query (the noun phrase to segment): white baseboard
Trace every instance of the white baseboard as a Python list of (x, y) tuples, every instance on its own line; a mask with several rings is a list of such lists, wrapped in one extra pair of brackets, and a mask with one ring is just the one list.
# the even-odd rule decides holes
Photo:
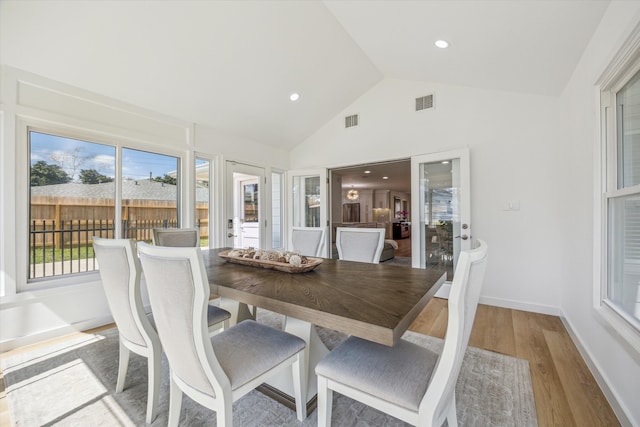
[(536, 304), (519, 301), (497, 298), (480, 296), (479, 304), (482, 304), (494, 306), (531, 312), (550, 315), (561, 316), (562, 313), (559, 307)]
[(78, 332), (102, 326), (113, 322), (113, 318), (110, 316), (109, 316), (98, 319), (92, 319), (61, 327), (27, 336), (15, 338), (0, 342), (0, 353), (16, 349), (23, 346), (34, 344), (59, 337), (76, 332)]
[(596, 381), (622, 426), (632, 427), (640, 425), (640, 423), (635, 423), (628, 417), (627, 412), (621, 404), (615, 393), (609, 386), (607, 381), (598, 366), (582, 343), (582, 341), (572, 327), (568, 319), (563, 314), (559, 315), (562, 322), (579, 352)]

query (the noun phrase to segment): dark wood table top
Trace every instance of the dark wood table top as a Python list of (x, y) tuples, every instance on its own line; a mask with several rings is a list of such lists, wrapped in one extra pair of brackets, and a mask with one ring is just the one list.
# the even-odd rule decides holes
[(406, 267), (380, 264), (372, 264), (326, 259), (311, 272), (295, 274), (226, 262), (217, 253), (230, 248), (203, 250), (204, 260), (212, 293), (221, 295), (249, 305), (253, 305), (322, 326), (390, 346), (395, 345), (445, 280), (445, 271), (416, 269)]

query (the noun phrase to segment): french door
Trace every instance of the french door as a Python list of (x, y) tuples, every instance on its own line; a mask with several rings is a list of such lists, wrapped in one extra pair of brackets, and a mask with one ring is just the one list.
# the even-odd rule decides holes
[[(328, 219), (327, 215), (328, 207), (328, 198), (327, 169), (314, 169), (312, 170), (295, 170), (287, 172), (287, 234), (288, 248), (292, 248), (291, 235), (292, 227), (304, 227), (323, 228), (328, 229)], [(330, 232), (325, 232), (326, 241), (324, 247), (324, 252), (323, 257), (327, 257), (330, 244)]]
[(226, 161), (226, 221), (225, 225), (226, 241), (226, 246), (238, 248), (246, 248), (250, 247), (261, 248), (263, 242), (265, 225), (264, 198), (265, 172), (263, 168), (239, 163), (232, 161)]
[(460, 251), (471, 249), (471, 224), (469, 150), (464, 149), (411, 157), (412, 199), (412, 223), (412, 268), (433, 268), (447, 270), (447, 285), (443, 286), (436, 296), (447, 297)]

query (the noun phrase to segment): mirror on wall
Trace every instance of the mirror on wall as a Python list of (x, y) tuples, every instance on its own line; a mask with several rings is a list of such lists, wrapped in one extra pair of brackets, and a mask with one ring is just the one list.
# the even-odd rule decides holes
[(344, 203), (343, 206), (343, 215), (342, 221), (346, 223), (353, 222), (360, 222), (360, 203)]

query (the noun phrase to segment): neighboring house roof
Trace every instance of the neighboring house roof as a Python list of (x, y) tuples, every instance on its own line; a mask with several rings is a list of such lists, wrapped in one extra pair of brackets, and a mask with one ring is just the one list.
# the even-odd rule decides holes
[[(70, 183), (31, 187), (31, 192), (32, 196), (66, 197), (73, 198), (114, 198), (115, 183), (110, 183), (92, 184)], [(176, 200), (176, 186), (169, 184), (148, 180), (124, 180), (122, 186), (122, 199), (149, 200)], [(196, 188), (196, 200), (199, 202), (208, 202), (208, 188)]]

